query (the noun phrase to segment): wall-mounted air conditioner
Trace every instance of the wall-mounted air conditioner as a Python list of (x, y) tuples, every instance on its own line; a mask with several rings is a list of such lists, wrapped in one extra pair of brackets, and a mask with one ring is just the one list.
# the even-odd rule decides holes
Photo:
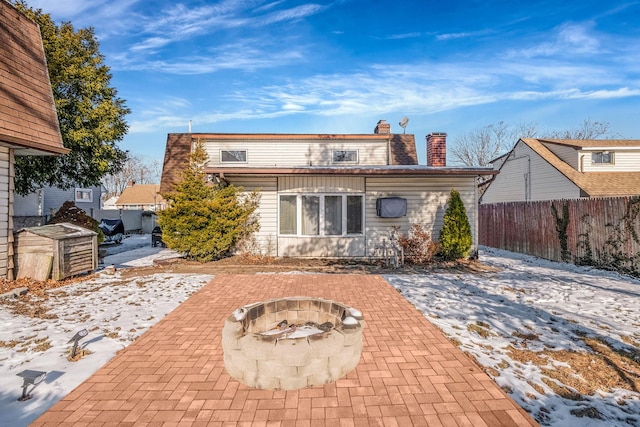
[(378, 198), (376, 201), (376, 213), (378, 217), (387, 218), (396, 218), (406, 216), (407, 208), (407, 201), (405, 198), (395, 197), (387, 197), (383, 198)]

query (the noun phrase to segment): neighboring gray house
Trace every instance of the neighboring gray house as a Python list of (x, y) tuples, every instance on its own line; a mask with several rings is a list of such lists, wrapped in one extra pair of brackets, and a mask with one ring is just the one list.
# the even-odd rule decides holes
[(51, 216), (60, 209), (64, 202), (69, 201), (75, 202), (76, 206), (86, 212), (89, 216), (93, 216), (93, 212), (102, 208), (101, 203), (103, 190), (101, 186), (96, 186), (87, 188), (75, 187), (65, 190), (54, 187), (45, 187), (25, 196), (15, 195), (14, 206), (14, 230), (26, 227), (44, 225)]
[(413, 223), (420, 224), (436, 238), (442, 225), (445, 208), (452, 187), (459, 191), (466, 207), (473, 233), (473, 245), (477, 245), (477, 177), (498, 173), (490, 168), (446, 167), (446, 133), (433, 133), (427, 136), (427, 166), (418, 164), (414, 135), (391, 133), (390, 125), (381, 119), (371, 134), (168, 134), (160, 193), (167, 193), (174, 188), (187, 164), (194, 143), (201, 140), (208, 155), (208, 161), (203, 170), (213, 182), (226, 182), (260, 192), (259, 216), (260, 230), (255, 236), (262, 253), (273, 256), (318, 257), (379, 257), (394, 227), (399, 227), (400, 233), (407, 233)]

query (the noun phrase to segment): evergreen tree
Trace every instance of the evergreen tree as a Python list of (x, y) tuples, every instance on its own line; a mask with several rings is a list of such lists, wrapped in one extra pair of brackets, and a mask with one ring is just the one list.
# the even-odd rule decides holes
[(167, 247), (182, 253), (188, 258), (203, 262), (211, 261), (225, 256), (244, 238), (258, 230), (259, 226), (254, 213), (258, 204), (258, 194), (254, 192), (247, 194), (243, 193), (243, 189), (232, 185), (216, 186), (206, 182), (203, 166), (206, 162), (208, 155), (199, 141), (191, 154), (188, 166), (184, 169), (181, 180), (175, 187), (175, 191), (162, 195), (169, 203), (169, 208), (159, 212), (158, 223), (162, 230), (162, 237)]
[(439, 235), (438, 241), (442, 256), (448, 260), (454, 260), (468, 257), (471, 249), (472, 241), (471, 229), (464, 204), (457, 190), (453, 189), (451, 191), (447, 209), (444, 216), (444, 223)]
[(69, 154), (58, 156), (16, 156), (15, 179), (15, 189), (18, 194), (25, 195), (45, 185), (54, 186), (65, 189), (75, 186), (87, 187), (98, 185), (104, 176), (119, 171), (127, 158), (127, 152), (120, 149), (116, 143), (122, 140), (128, 129), (124, 118), (130, 111), (110, 83), (111, 76), (109, 68), (104, 63), (92, 28), (75, 30), (69, 22), (56, 25), (48, 14), (39, 9), (35, 10), (29, 7), (24, 0), (15, 0), (14, 5), (39, 25), (64, 147), (71, 149)]

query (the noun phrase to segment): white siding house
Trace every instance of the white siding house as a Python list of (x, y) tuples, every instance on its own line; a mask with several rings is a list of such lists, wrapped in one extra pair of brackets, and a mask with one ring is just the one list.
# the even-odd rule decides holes
[(508, 155), (500, 158), (498, 169), (500, 173), (492, 178), (481, 199), (482, 204), (522, 201), (534, 201), (560, 199), (572, 199), (584, 197), (608, 197), (640, 195), (640, 140), (547, 140), (524, 138), (518, 141)]
[[(193, 142), (202, 142), (210, 158), (204, 170), (212, 180), (244, 187), (248, 191), (258, 190), (260, 195), (259, 213), (260, 231), (254, 235), (256, 247), (261, 253), (274, 256), (356, 258), (380, 256), (392, 230), (397, 227), (400, 233), (407, 233), (412, 224), (420, 224), (437, 239), (451, 189), (459, 190), (465, 204), (473, 232), (473, 245), (477, 245), (477, 177), (483, 175), (489, 175), (497, 173), (490, 168), (446, 168), (446, 134), (437, 133), (427, 136), (428, 153), (432, 153), (425, 166), (418, 165), (414, 135), (391, 134), (388, 123), (380, 121), (372, 134), (172, 134), (168, 136), (160, 193), (170, 191), (181, 171), (187, 164)], [(386, 216), (379, 211), (379, 203), (396, 203), (407, 208)]]

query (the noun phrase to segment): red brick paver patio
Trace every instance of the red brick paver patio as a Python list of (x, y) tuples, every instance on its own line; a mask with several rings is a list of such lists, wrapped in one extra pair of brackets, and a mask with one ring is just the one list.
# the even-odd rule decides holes
[[(66, 424), (89, 425), (274, 425), (309, 426), (314, 425), (355, 426), (375, 425), (472, 426), (536, 426), (536, 422), (500, 389), (476, 364), (452, 344), (387, 282), (381, 276), (367, 275), (219, 275), (120, 353), (32, 424), (42, 426)], [(258, 390), (242, 385), (227, 374), (224, 368), (221, 335), (224, 320), (237, 308), (245, 304), (285, 296), (310, 296), (335, 300), (359, 309), (365, 315), (364, 345), (360, 362), (356, 369), (335, 383), (292, 391)]]

